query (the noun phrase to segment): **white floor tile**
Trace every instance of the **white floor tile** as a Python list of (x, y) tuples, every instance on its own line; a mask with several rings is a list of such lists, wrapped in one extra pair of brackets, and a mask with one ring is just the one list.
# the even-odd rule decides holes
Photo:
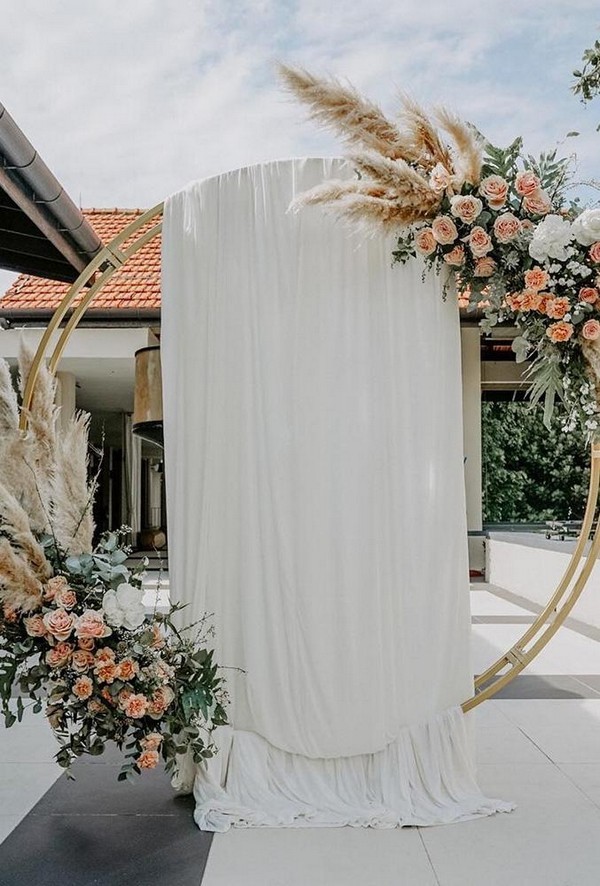
[(58, 778), (62, 771), (55, 763), (14, 763), (0, 762), (0, 809), (15, 815), (25, 815), (37, 802)]
[(492, 729), (505, 727), (512, 722), (502, 708), (498, 706), (496, 701), (490, 701), (485, 702), (468, 712), (466, 716), (467, 722), (474, 725), (476, 732), (481, 729)]
[(532, 613), (504, 599), (486, 591), (475, 591), (471, 593), (471, 614), (474, 616), (510, 616), (512, 615), (521, 616), (525, 615), (530, 616)]
[(55, 754), (58, 749), (58, 743), (47, 725), (28, 725), (16, 724), (9, 729), (1, 728), (0, 733), (0, 762), (5, 763), (49, 762), (53, 760)]
[(534, 730), (540, 727), (564, 728), (578, 731), (596, 727), (600, 727), (600, 698), (586, 698), (578, 699), (561, 698), (557, 699), (499, 699), (494, 702), (496, 709), (512, 722), (529, 734), (529, 729)]
[(422, 835), (441, 886), (571, 886), (597, 886), (600, 866), (600, 811), (551, 763), (534, 765), (510, 764), (481, 766), (479, 778), (483, 790), (490, 795), (501, 796), (515, 801), (519, 807), (512, 813), (438, 828), (422, 829)]
[(562, 763), (559, 767), (567, 776), (596, 806), (600, 806), (600, 763)]
[(235, 830), (214, 837), (202, 886), (401, 886), (438, 886), (417, 829), (376, 830), (349, 828), (318, 829), (263, 829)]
[(476, 763), (496, 764), (507, 763), (525, 763), (536, 764), (549, 762), (547, 758), (533, 742), (517, 727), (507, 721), (505, 725), (499, 725), (492, 729), (479, 729), (476, 734)]

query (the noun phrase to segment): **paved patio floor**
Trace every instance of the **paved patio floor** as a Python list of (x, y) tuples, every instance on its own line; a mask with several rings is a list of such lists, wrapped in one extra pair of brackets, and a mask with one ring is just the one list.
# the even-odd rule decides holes
[[(117, 760), (113, 755), (77, 765), (77, 782), (67, 782), (52, 761), (52, 737), (42, 718), (29, 717), (22, 725), (0, 732), (0, 840), (0, 883), (4, 886), (82, 886), (86, 884), (144, 886), (360, 886), (598, 886), (600, 882), (600, 640), (587, 632), (564, 627), (531, 667), (497, 699), (486, 703), (471, 714), (476, 726), (480, 783), (487, 794), (513, 800), (519, 805), (513, 813), (443, 827), (381, 831), (350, 829), (237, 830), (213, 837), (200, 833), (192, 823), (190, 799), (173, 797), (163, 773), (152, 773), (133, 786), (116, 783)], [(474, 671), (480, 672), (521, 633), (534, 614), (498, 589), (476, 584), (472, 592)]]

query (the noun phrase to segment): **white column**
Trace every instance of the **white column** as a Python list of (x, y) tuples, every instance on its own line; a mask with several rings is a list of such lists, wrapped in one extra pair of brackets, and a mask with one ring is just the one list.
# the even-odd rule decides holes
[(141, 470), (142, 466), (141, 453), (141, 439), (132, 433), (132, 418), (130, 414), (123, 414), (123, 455), (124, 459), (123, 468), (123, 505), (122, 509), (123, 521), (132, 528), (132, 538), (134, 545), (137, 541), (137, 536), (141, 528)]
[(56, 375), (57, 384), (55, 401), (57, 406), (60, 407), (59, 420), (60, 427), (64, 429), (66, 425), (74, 415), (76, 410), (76, 378), (73, 373), (60, 371)]
[[(461, 332), (462, 359), (463, 411), (463, 427), (467, 521), (467, 530), (478, 531), (482, 530), (482, 453), (481, 430), (481, 381), (480, 330), (476, 327), (462, 327)], [(483, 538), (471, 537), (469, 541), (469, 551), (470, 567), (474, 569), (482, 569), (484, 564)]]

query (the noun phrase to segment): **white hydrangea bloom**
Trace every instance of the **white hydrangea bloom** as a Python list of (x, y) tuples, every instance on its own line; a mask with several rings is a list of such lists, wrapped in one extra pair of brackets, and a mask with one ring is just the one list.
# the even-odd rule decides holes
[(590, 246), (594, 243), (600, 240), (600, 208), (584, 210), (575, 220), (572, 224), (572, 228), (575, 239), (583, 246)]
[(142, 602), (143, 596), (143, 590), (126, 583), (121, 583), (116, 590), (109, 590), (104, 594), (102, 605), (106, 621), (110, 625), (114, 627), (123, 627), (129, 630), (133, 630), (141, 626), (145, 617), (145, 609)]
[(536, 226), (529, 247), (529, 253), (535, 260), (542, 262), (550, 258), (557, 259), (564, 262), (568, 257), (567, 247), (573, 236), (570, 223), (559, 215), (549, 215)]

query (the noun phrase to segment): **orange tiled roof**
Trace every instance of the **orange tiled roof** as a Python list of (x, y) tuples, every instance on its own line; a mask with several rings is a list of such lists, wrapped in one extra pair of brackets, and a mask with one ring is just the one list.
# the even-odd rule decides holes
[[(151, 240), (142, 248), (121, 268), (115, 272), (90, 305), (90, 310), (145, 310), (160, 308), (160, 256), (161, 244), (160, 235)], [(4, 296), (0, 298), (0, 313), (7, 310), (53, 311), (69, 288), (69, 284), (22, 274), (14, 282)], [(138, 209), (127, 210), (115, 209), (92, 209), (82, 211), (105, 245), (125, 227), (141, 215), (144, 210)]]

